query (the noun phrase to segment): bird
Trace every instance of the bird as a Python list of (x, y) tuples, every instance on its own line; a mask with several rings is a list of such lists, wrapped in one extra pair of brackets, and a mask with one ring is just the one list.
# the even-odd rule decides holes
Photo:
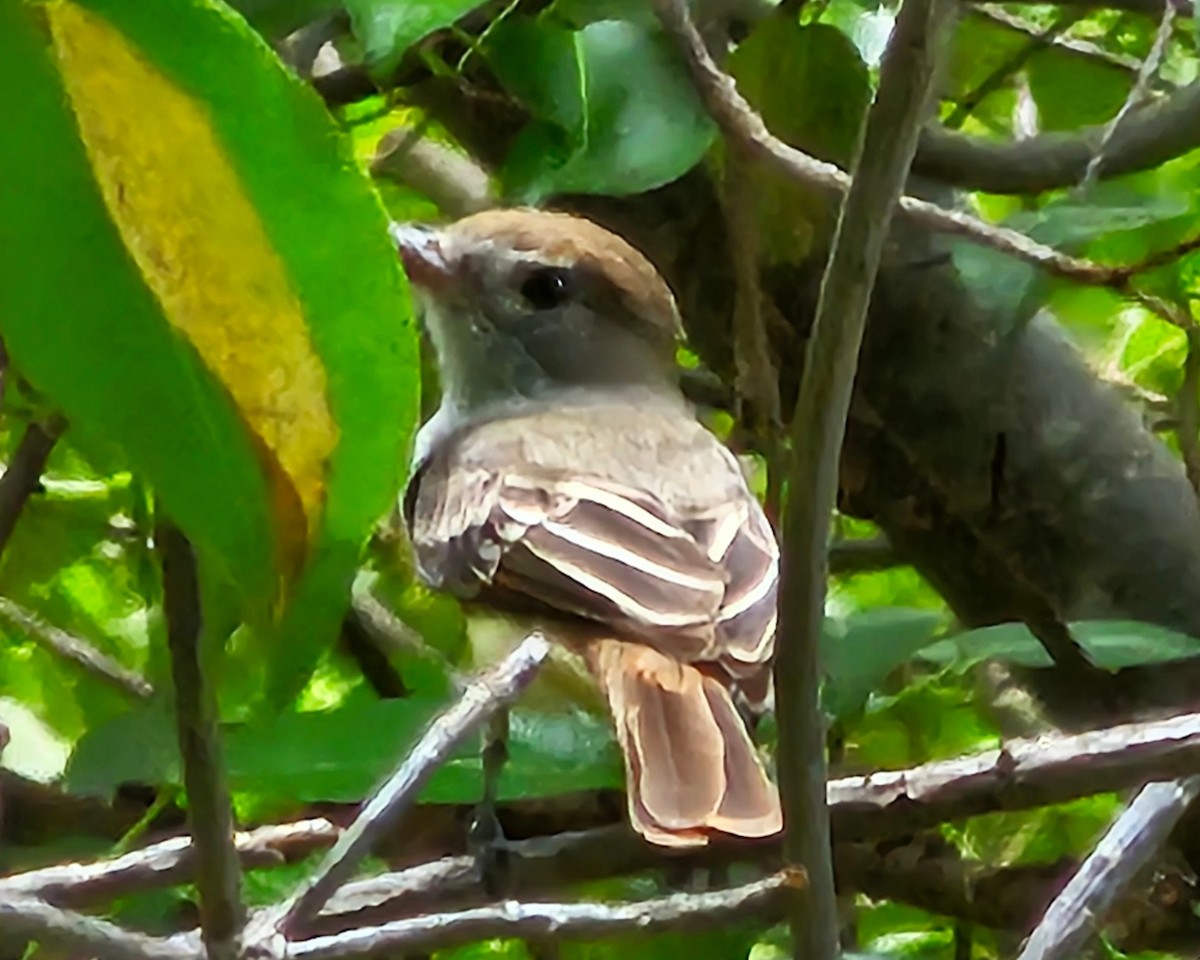
[(778, 542), (733, 453), (701, 423), (680, 390), (676, 358), (684, 327), (671, 289), (651, 262), (630, 243), (589, 219), (566, 213), (518, 207), (483, 210), (443, 226), (393, 223), (391, 229), (440, 369), (441, 405), (418, 433), (402, 509), (420, 578), (527, 633), (537, 628), (578, 668), (609, 713), (624, 760), (628, 821), (647, 842), (664, 847), (698, 847), (720, 838), (768, 838), (783, 829), (779, 795), (751, 736), (748, 720), (769, 707), (779, 571)]

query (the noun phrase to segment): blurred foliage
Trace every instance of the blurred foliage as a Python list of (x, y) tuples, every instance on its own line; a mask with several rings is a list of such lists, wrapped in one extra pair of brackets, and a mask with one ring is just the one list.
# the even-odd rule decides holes
[[(505, 198), (533, 203), (561, 193), (627, 195), (656, 189), (701, 164), (720, 176), (725, 158), (674, 49), (641, 3), (624, 0), (482, 5), (465, 0), (230, 0), (36, 2), (0, 4), (0, 83), (17, 95), (0, 133), (0, 331), (13, 358), (0, 421), (0, 453), (10, 462), (31, 419), (61, 410), (71, 422), (0, 561), (0, 593), (148, 679), (157, 695), (141, 703), (52, 651), (41, 638), (0, 619), (0, 719), (10, 732), (4, 767), (77, 794), (110, 797), (136, 783), (169, 803), (181, 777), (171, 718), (154, 521), (170, 515), (200, 548), (230, 781), (243, 819), (297, 816), (310, 804), (359, 801), (449, 700), (469, 656), (461, 610), (416, 582), (402, 541), (376, 528), (401, 486), (422, 376), (411, 309), (384, 231), (386, 219), (435, 219), (437, 206), (408, 186), (365, 176), (381, 136), (402, 123), (451, 139), (401, 88), (329, 111), (275, 56), (290, 32), (320, 19), (353, 31), (333, 45), (378, 80), (424, 70), (496, 99), (522, 118), (495, 176)], [(1043, 649), (1022, 625), (963, 631), (936, 592), (907, 566), (837, 578), (823, 640), (825, 703), (840, 741), (837, 772), (893, 769), (997, 746), (1003, 736), (984, 664), (1047, 665)], [(1112, 120), (1158, 27), (1150, 17), (1096, 9), (1079, 16), (1055, 42), (1030, 50), (1030, 35), (975, 9), (958, 26), (938, 114), (978, 137), (1013, 138), (1020, 108), (1043, 130), (1072, 131)], [(799, 17), (769, 16), (747, 30), (728, 65), (778, 135), (833, 162), (848, 162), (872, 91), (895, 5), (864, 0), (803, 3)], [(953, 259), (965, 282), (1006, 320), (997, 337), (1048, 309), (1101, 376), (1125, 392), (1157, 429), (1198, 398), (1182, 394), (1188, 338), (1157, 311), (1112, 291), (1060, 283), (981, 247), (956, 242)], [(979, 213), (1104, 264), (1136, 264), (1195, 236), (1200, 227), (1199, 155), (1188, 155), (1149, 172), (1032, 197), (965, 196)], [(579, 711), (516, 711), (503, 797), (531, 798), (620, 786), (620, 759), (604, 720)], [(1046, 864), (1087, 851), (1121, 803), (1102, 795), (1032, 812), (995, 814), (945, 826), (943, 835), (963, 856), (991, 865)], [(862, 956), (963, 957), (955, 922), (901, 903), (860, 901), (854, 919)], [(338, 636), (353, 590), (373, 593), (425, 644), (389, 647), (388, 659), (409, 695), (380, 700)], [(736, 929), (559, 947), (557, 957), (782, 957), (781, 932)], [(771, 175), (756, 175), (759, 220), (769, 258), (783, 262), (807, 255), (833, 222), (829, 204)], [(1144, 623), (1073, 624), (1093, 660), (1106, 669), (1193, 657), (1197, 641)], [(116, 920), (159, 931), (194, 920), (194, 890), (182, 887), (121, 899), (109, 912)], [(1188, 253), (1138, 277), (1138, 286), (1190, 316), (1200, 291), (1200, 253)], [(433, 778), (423, 802), (468, 805), (479, 796), (479, 755), (464, 749)], [(1153, 91), (1197, 77), (1196, 33), (1181, 17)], [(253, 874), (247, 894), (256, 905), (279, 898), (313, 868), (306, 860)], [(97, 845), (81, 832), (3, 854), (12, 869)], [(434, 954), (440, 959), (540, 957), (537, 944), (494, 940)], [(639, 878), (588, 885), (582, 895), (607, 899), (660, 892), (661, 883)], [(1043, 4), (1013, 8), (1034, 33), (1055, 24), (1062, 11)], [(969, 956), (1002, 956), (1001, 938), (975, 930)], [(842, 518), (840, 536), (869, 540), (871, 525)]]

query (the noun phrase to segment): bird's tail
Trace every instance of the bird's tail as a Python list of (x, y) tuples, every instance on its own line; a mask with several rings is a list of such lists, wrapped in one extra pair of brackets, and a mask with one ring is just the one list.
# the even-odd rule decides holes
[(679, 847), (704, 845), (715, 832), (746, 838), (766, 837), (781, 831), (782, 819), (779, 797), (724, 684), (715, 678), (644, 645), (606, 639), (589, 644), (587, 660), (608, 701), (626, 764), (628, 807), (632, 825), (648, 842)]

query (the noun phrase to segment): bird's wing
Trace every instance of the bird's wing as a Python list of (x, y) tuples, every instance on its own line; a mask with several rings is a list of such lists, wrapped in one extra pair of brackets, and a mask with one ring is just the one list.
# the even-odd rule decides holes
[(448, 469), (433, 460), (414, 478), (406, 504), (412, 539), (421, 573), (430, 584), (466, 597), (485, 595), (494, 602), (527, 606), (529, 602), (627, 630), (651, 643), (658, 641), (682, 659), (707, 659), (712, 656), (729, 580), (723, 561), (650, 495), (603, 479), (500, 472), (477, 466)]

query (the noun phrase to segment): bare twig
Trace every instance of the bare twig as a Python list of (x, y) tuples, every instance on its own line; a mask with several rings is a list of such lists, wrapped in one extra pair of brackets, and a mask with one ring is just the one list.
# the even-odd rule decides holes
[(497, 937), (576, 939), (594, 939), (666, 929), (690, 929), (710, 927), (738, 918), (778, 916), (783, 891), (804, 885), (803, 874), (789, 869), (764, 880), (720, 892), (675, 894), (635, 903), (520, 903), (515, 901), (449, 913), (428, 915), (288, 944), (288, 960), (334, 960), (444, 948), (461, 943)]
[(7, 598), (0, 597), (0, 618), (22, 631), (60, 656), (77, 664), (90, 674), (109, 684), (128, 696), (138, 699), (149, 699), (154, 693), (153, 686), (140, 675), (97, 649), (86, 641), (46, 622), (32, 612)]
[(1192, 777), (1176, 782), (1150, 784), (1143, 789), (1117, 819), (1048, 909), (1027, 942), (1017, 960), (1059, 960), (1077, 956), (1107, 911), (1136, 878), (1141, 870), (1159, 850), (1184, 812), (1200, 794), (1200, 777)]
[(299, 920), (318, 911), (404, 809), (414, 803), (420, 790), (440, 764), (492, 715), (515, 697), (533, 678), (549, 651), (548, 642), (539, 632), (529, 636), (503, 661), (468, 687), (456, 703), (436, 719), (394, 774), (368, 800), (352, 826), (344, 833), (315, 874), (297, 894), (280, 908), (280, 929), (288, 929)]
[(203, 668), (200, 645), (203, 628), (197, 568), (192, 546), (178, 529), (168, 523), (160, 523), (154, 533), (163, 568), (164, 617), (166, 621), (175, 695), (176, 717), (184, 784), (188, 798), (188, 822), (195, 842), (201, 929), (209, 960), (237, 960), (240, 954), (240, 938), (245, 919), (240, 893), (240, 865), (233, 839), (233, 818), (221, 750), (215, 694)]
[[(779, 637), (775, 669), (779, 726), (779, 770), (786, 825), (784, 847), (786, 862), (809, 870), (808, 894), (795, 898), (789, 921), (796, 960), (822, 960), (838, 956), (838, 922), (825, 784), (824, 723), (819, 701), (821, 674), (817, 643), (823, 620), (827, 568), (826, 551), (838, 477), (839, 457), (869, 301), (893, 214), (907, 178), (921, 123), (927, 114), (935, 61), (953, 16), (950, 0), (905, 0), (882, 62), (879, 93), (869, 112), (851, 183), (845, 196), (823, 280), (791, 429), (793, 459), (788, 477), (784, 524)], [(717, 120), (743, 145), (770, 146), (768, 157), (785, 145), (773, 140), (697, 41), (683, 2), (660, 0), (656, 5), (667, 27), (687, 42), (689, 59)]]
[(1139, 69), (1134, 83), (1121, 108), (1105, 128), (1093, 156), (1087, 166), (1080, 187), (1084, 190), (1094, 182), (1103, 163), (1109, 146), (1115, 134), (1132, 110), (1141, 104), (1147, 98), (1150, 82), (1158, 72), (1170, 38), (1176, 12), (1172, 4), (1166, 3), (1163, 9), (1158, 30), (1150, 51)]
[[(834, 195), (844, 194), (850, 184), (849, 176), (832, 164), (820, 161), (788, 145), (771, 134), (759, 116), (739, 93), (733, 80), (716, 66), (686, 14), (682, 3), (655, 0), (667, 30), (678, 39), (699, 91), (710, 113), (728, 137), (742, 145), (749, 155), (759, 158), (792, 179)], [(899, 209), (914, 222), (933, 230), (962, 237), (1011, 255), (1056, 275), (1091, 284), (1105, 284), (1111, 275), (1111, 269), (1073, 257), (1036, 242), (1016, 231), (987, 224), (977, 218), (904, 195), (899, 201)]]
[(418, 631), (406, 623), (375, 597), (364, 582), (358, 581), (355, 585), (352, 603), (352, 613), (381, 649), (390, 654), (405, 653), (435, 662), (448, 676), (457, 691), (461, 691), (466, 685), (466, 679), (440, 651), (428, 644)]
[(12, 938), (31, 938), (45, 944), (61, 945), (71, 950), (112, 960), (197, 960), (195, 952), (169, 942), (126, 930), (107, 921), (70, 912), (30, 897), (6, 897), (0, 900), (0, 931), (7, 946), (12, 944)]
[[(0, 879), (0, 900), (20, 896), (41, 898), (59, 906), (79, 906), (143, 890), (185, 882), (193, 876), (195, 867), (195, 847), (191, 836), (178, 836), (112, 859), (85, 864), (69, 863), (40, 868)], [(245, 866), (267, 866), (332, 845), (340, 831), (331, 821), (319, 818), (263, 827), (235, 835), (235, 848)]]
[(32, 494), (38, 490), (42, 473), (58, 437), (65, 427), (65, 421), (55, 415), (44, 423), (31, 422), (27, 427), (9, 464), (0, 479), (0, 555), (4, 551), (10, 539), (23, 508)]

